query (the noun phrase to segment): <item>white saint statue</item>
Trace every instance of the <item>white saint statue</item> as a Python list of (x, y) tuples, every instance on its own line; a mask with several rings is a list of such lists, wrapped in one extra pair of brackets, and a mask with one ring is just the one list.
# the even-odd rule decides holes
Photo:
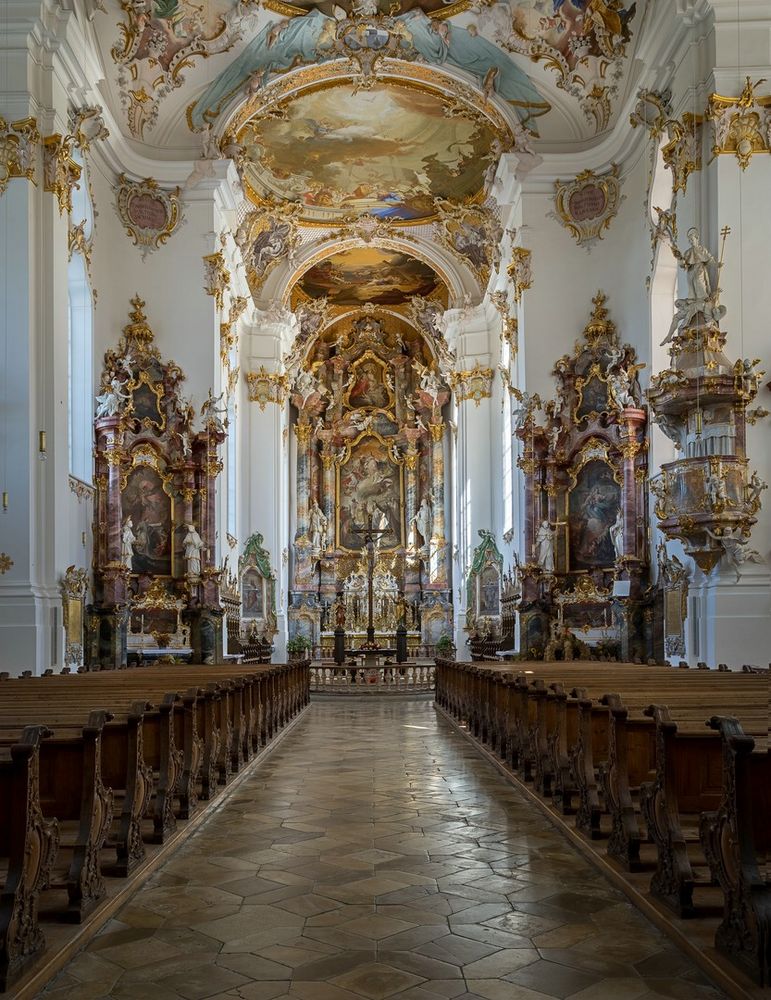
[(423, 541), (424, 545), (428, 545), (431, 535), (432, 510), (428, 497), (424, 496), (419, 508), (413, 519), (414, 524)]
[(721, 505), (725, 505), (727, 501), (726, 489), (725, 482), (720, 474), (719, 470), (711, 470), (709, 474), (705, 477), (705, 489), (711, 508)]
[(535, 560), (545, 574), (553, 574), (555, 565), (555, 530), (545, 518), (540, 524), (536, 532), (534, 546)]
[(326, 550), (327, 544), (327, 539), (328, 519), (319, 506), (315, 498), (310, 509), (309, 524), (312, 549), (314, 553), (320, 553)]
[(133, 530), (133, 518), (130, 516), (124, 521), (121, 538), (121, 563), (131, 569), (134, 551), (133, 547), (136, 540), (136, 536)]
[(204, 422), (206, 426), (212, 425), (217, 432), (224, 432), (226, 424), (223, 421), (220, 415), (227, 415), (227, 406), (217, 406), (222, 400), (224, 396), (224, 390), (215, 398), (210, 388), (206, 401), (205, 401), (201, 408), (201, 414), (204, 418)]
[(621, 509), (619, 509), (614, 523), (609, 529), (609, 534), (613, 544), (615, 553), (616, 559), (620, 559), (624, 554), (624, 545), (623, 532), (624, 528), (623, 521), (623, 514)]
[(684, 252), (680, 252), (674, 244), (671, 245), (672, 251), (681, 267), (686, 271), (688, 295), (685, 299), (677, 299), (675, 303), (676, 311), (669, 331), (661, 346), (665, 345), (671, 341), (680, 325), (687, 325), (700, 313), (708, 323), (718, 323), (725, 313), (725, 307), (719, 304), (719, 286), (713, 288), (709, 272), (709, 265), (714, 263), (719, 274), (722, 264), (715, 259), (708, 249), (701, 245), (700, 232), (695, 226), (688, 230), (689, 248)]
[(201, 537), (198, 533), (193, 523), (189, 523), (185, 525), (187, 532), (183, 540), (184, 557), (186, 566), (186, 576), (193, 578), (201, 577), (201, 553), (204, 547), (204, 543)]

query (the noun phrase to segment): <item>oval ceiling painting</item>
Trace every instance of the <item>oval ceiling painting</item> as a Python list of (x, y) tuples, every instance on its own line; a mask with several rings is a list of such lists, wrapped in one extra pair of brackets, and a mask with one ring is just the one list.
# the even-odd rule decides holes
[(247, 122), (237, 137), (244, 148), (245, 179), (257, 200), (268, 197), (302, 204), (304, 219), (313, 222), (335, 222), (345, 216), (371, 214), (383, 219), (417, 221), (434, 215), (434, 198), (464, 201), (481, 192), (496, 132), (481, 115), (460, 112), (439, 92), (411, 86), (383, 82), (354, 93), (349, 82), (307, 91), (282, 106), (282, 116)]
[(330, 256), (311, 267), (299, 280), (296, 287), (310, 299), (326, 296), (330, 306), (358, 306), (368, 303), (387, 305), (399, 305), (414, 295), (427, 297), (440, 288), (445, 289), (444, 283), (429, 265), (403, 252), (376, 247), (357, 247)]

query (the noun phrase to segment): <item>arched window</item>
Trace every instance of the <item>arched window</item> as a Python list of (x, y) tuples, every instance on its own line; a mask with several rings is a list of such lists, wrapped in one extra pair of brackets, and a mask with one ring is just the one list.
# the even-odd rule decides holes
[(88, 257), (93, 228), (93, 209), (88, 189), (87, 166), (79, 150), (74, 150), (73, 157), (82, 169), (79, 187), (73, 193), (70, 221), (70, 258), (68, 266), (68, 420), (69, 468), (71, 474), (89, 485), (92, 480), (93, 401), (93, 302), (90, 278), (88, 271)]

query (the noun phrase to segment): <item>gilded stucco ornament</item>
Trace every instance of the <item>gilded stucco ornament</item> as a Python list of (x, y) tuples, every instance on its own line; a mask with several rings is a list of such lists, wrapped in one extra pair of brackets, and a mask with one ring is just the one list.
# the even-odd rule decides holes
[(514, 286), (515, 302), (520, 303), (523, 292), (531, 287), (533, 279), (532, 266), (532, 252), (522, 247), (516, 247), (511, 250), (512, 259), (507, 268), (507, 273)]
[(712, 93), (709, 98), (707, 117), (713, 124), (713, 155), (733, 154), (744, 171), (753, 156), (758, 153), (771, 153), (771, 95), (760, 97), (754, 91), (766, 80), (759, 80), (753, 84), (748, 76), (740, 97), (734, 98)]
[(156, 0), (152, 5), (128, 0), (120, 0), (125, 19), (118, 25), (120, 37), (111, 50), (111, 57), (118, 67), (118, 82), (121, 100), (132, 136), (140, 138), (157, 123), (159, 107), (164, 98), (184, 83), (183, 69), (194, 67), (197, 57), (206, 58), (229, 50), (242, 35), (246, 20), (255, 15), (258, 5), (251, 0), (212, 0), (198, 6), (180, 4), (175, 0)]
[(218, 309), (222, 309), (224, 302), (224, 293), (230, 286), (231, 275), (225, 264), (225, 259), (221, 250), (203, 257), (204, 269), (204, 289), (206, 293), (214, 298)]
[(492, 392), (493, 369), (486, 367), (481, 367), (478, 362), (473, 369), (453, 372), (448, 372), (447, 378), (458, 403), (468, 400), (473, 400), (476, 407), (480, 405), (482, 399), (491, 398)]
[(672, 119), (667, 124), (668, 141), (661, 149), (664, 164), (672, 173), (672, 183), (673, 195), (680, 191), (685, 194), (689, 175), (702, 169), (702, 142), (703, 118), (686, 111), (680, 119)]
[(486, 206), (474, 206), (437, 201), (438, 219), (434, 224), (434, 230), (437, 240), (459, 258), (476, 273), (482, 289), (487, 286), (492, 272), (500, 262), (500, 243), (503, 235), (500, 223), (493, 211)]
[(40, 141), (40, 134), (34, 117), (9, 123), (0, 115), (0, 197), (5, 191), (11, 178), (24, 178), (35, 183), (35, 171), (37, 159), (37, 148)]
[(83, 153), (89, 152), (93, 142), (107, 139), (110, 134), (105, 124), (103, 116), (103, 109), (98, 106), (86, 106), (76, 109), (71, 109), (68, 116), (70, 133), (73, 138), (75, 146)]
[(6, 552), (0, 552), (0, 576), (10, 571), (14, 564), (13, 560)]
[(275, 203), (248, 213), (236, 231), (235, 241), (241, 250), (246, 267), (247, 280), (252, 293), (257, 294), (265, 280), (276, 265), (285, 260), (291, 266), (301, 238), (296, 222), (302, 206), (288, 203)]
[(285, 403), (289, 389), (290, 378), (289, 374), (269, 372), (261, 365), (258, 371), (246, 373), (250, 401), (257, 402), (263, 412), (268, 403), (275, 403), (281, 406)]
[(638, 5), (587, 4), (582, 17), (570, 16), (568, 11), (574, 9), (561, 4), (550, 5), (548, 19), (531, 2), (507, 5), (499, 4), (484, 5), (478, 17), (479, 29), (504, 49), (524, 56), (534, 62), (540, 62), (557, 75), (557, 87), (577, 100), (587, 122), (599, 133), (608, 127), (612, 112), (612, 98), (617, 97), (627, 46), (631, 39), (631, 25)]
[(75, 140), (74, 136), (56, 133), (43, 139), (43, 190), (56, 194), (60, 214), (72, 212), (72, 189), (78, 186), (82, 171), (81, 167), (72, 157)]
[(125, 229), (135, 245), (140, 248), (143, 258), (164, 244), (184, 221), (179, 187), (169, 191), (162, 189), (153, 178), (147, 178), (140, 182), (131, 182), (121, 173), (116, 194), (116, 209)]
[(612, 164), (609, 172), (599, 175), (591, 170), (582, 171), (574, 180), (564, 183), (558, 179), (555, 183), (555, 212), (548, 213), (551, 217), (556, 218), (571, 234), (579, 245), (589, 250), (591, 246), (603, 237), (603, 233), (609, 226), (625, 196), (621, 194), (620, 170), (617, 164)]

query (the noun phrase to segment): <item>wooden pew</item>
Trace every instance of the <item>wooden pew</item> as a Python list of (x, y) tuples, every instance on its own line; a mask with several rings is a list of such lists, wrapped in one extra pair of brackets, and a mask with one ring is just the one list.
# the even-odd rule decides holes
[(40, 746), (52, 733), (45, 726), (29, 726), (24, 728), (18, 741), (0, 751), (0, 800), (10, 805), (6, 821), (0, 824), (0, 856), (5, 863), (0, 901), (0, 990), (5, 991), (37, 960), (46, 945), (38, 920), (38, 904), (41, 891), (48, 883), (58, 849), (59, 835), (58, 822), (43, 818), (39, 796)]
[(745, 734), (736, 718), (712, 716), (707, 725), (720, 734), (722, 763), (721, 801), (717, 811), (702, 814), (700, 825), (700, 837), (714, 878), (723, 891), (723, 919), (716, 933), (716, 947), (762, 987), (771, 987), (771, 749), (758, 750), (752, 737)]

